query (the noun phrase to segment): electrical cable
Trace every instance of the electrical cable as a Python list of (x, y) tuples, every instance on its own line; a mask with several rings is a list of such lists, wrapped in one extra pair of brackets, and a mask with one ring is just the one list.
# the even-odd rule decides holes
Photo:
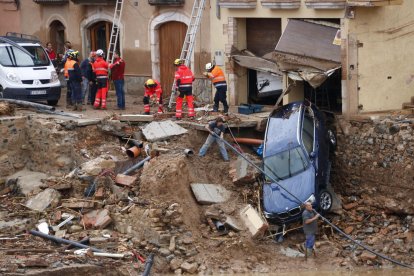
[[(319, 215), (321, 219), (337, 231), (342, 235), (349, 240), (373, 254), (379, 257), (389, 261), (397, 265), (407, 268), (414, 269), (414, 267), (410, 265), (404, 264), (387, 256), (377, 252), (348, 235), (338, 227), (331, 222), (326, 218), (319, 213), (314, 211)], [(256, 165), (256, 164), (243, 154), (241, 153), (228, 142), (213, 132), (212, 135), (219, 139), (224, 143), (238, 155), (240, 156), (257, 170), (261, 173), (267, 176), (271, 181), (275, 183), (286, 192), (291, 196), (299, 203), (302, 205), (304, 203), (296, 196), (290, 192), (271, 176), (267, 174), (263, 169)]]

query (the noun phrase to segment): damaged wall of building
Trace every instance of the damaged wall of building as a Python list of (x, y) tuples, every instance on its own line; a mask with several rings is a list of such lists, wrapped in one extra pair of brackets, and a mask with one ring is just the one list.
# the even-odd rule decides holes
[(344, 195), (356, 195), (366, 198), (375, 195), (376, 200), (367, 200), (365, 204), (387, 209), (390, 213), (403, 214), (414, 214), (412, 199), (414, 195), (413, 185), (414, 181), (414, 172), (413, 168), (414, 160), (414, 121), (401, 116), (389, 116), (391, 117), (360, 120), (352, 120), (348, 122), (340, 119), (338, 130), (338, 147), (335, 154), (334, 167), (332, 181), (335, 185), (335, 189), (339, 189)]
[(414, 25), (412, 21), (414, 14), (414, 1), (404, 1), (402, 5), (389, 6), (370, 8), (355, 8), (355, 19), (349, 19), (349, 35), (356, 38), (358, 45), (357, 55), (358, 63), (358, 90), (359, 106), (360, 112), (383, 111), (401, 109), (403, 102), (409, 102), (413, 94), (414, 84), (414, 69), (411, 61), (414, 51), (411, 46), (414, 29)]

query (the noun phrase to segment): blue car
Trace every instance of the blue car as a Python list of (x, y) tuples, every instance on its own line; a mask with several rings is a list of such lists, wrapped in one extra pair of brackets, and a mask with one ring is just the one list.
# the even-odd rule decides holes
[[(269, 117), (265, 138), (263, 156), (263, 167), (265, 174), (262, 189), (262, 200), (264, 215), (271, 223), (280, 224), (287, 224), (300, 219), (303, 208), (297, 199), (284, 190), (281, 186), (294, 195), (302, 202), (311, 201), (314, 207), (323, 212), (329, 211), (332, 206), (332, 194), (326, 190), (329, 182), (330, 168), (329, 156), (330, 152), (330, 146), (336, 146), (336, 139), (334, 133), (326, 128), (325, 114), (318, 110), (315, 105), (307, 102), (295, 102), (281, 107), (273, 111)], [(270, 179), (276, 180), (276, 184)]]

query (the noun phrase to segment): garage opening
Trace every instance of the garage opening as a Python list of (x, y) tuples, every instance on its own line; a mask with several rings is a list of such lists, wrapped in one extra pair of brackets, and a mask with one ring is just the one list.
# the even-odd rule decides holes
[[(246, 25), (247, 49), (256, 56), (259, 57), (270, 58), (281, 36), (282, 30), (280, 18), (248, 18), (246, 21)], [(278, 97), (282, 91), (282, 76), (269, 72), (258, 70), (248, 69), (248, 99), (249, 103), (256, 103), (270, 105), (274, 105)]]

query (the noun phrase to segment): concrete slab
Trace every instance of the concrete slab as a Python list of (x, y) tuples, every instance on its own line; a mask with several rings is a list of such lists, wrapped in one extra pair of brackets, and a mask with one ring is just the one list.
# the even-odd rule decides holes
[(57, 206), (60, 200), (61, 196), (59, 192), (53, 189), (48, 188), (34, 197), (29, 199), (26, 203), (26, 207), (30, 208), (30, 209), (42, 212), (43, 211), (50, 206)]
[(119, 120), (123, 122), (151, 122), (154, 120), (154, 116), (152, 115), (133, 114), (132, 114), (124, 114), (119, 117)]
[(31, 193), (36, 193), (40, 191), (40, 186), (43, 185), (42, 180), (47, 178), (49, 177), (45, 174), (40, 172), (35, 172), (27, 170), (24, 170), (17, 172), (7, 178), (7, 181), (14, 179), (18, 179), (16, 183), (21, 193), (25, 195), (26, 196), (30, 194)]
[(232, 193), (227, 190), (223, 187), (223, 186), (215, 184), (211, 184), (193, 183), (192, 185), (191, 183), (191, 188), (195, 196), (198, 203), (206, 205), (226, 202), (229, 198), (231, 194)]
[(167, 139), (171, 137), (181, 135), (187, 133), (188, 131), (174, 122), (170, 120), (166, 120), (168, 121), (154, 122), (153, 122), (147, 125), (142, 131), (143, 134), (148, 141), (153, 142)]

